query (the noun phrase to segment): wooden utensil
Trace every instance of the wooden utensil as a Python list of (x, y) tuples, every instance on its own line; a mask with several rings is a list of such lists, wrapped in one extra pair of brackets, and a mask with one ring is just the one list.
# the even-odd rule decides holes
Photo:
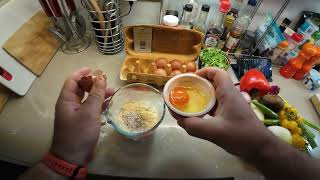
[(96, 11), (96, 15), (100, 23), (100, 27), (102, 30), (103, 37), (105, 34), (105, 19), (101, 10), (99, 6), (96, 1), (97, 0), (89, 0), (89, 1), (91, 5), (94, 9)]
[(48, 18), (42, 10), (36, 14), (29, 20), (4, 43), (3, 49), (16, 59), (19, 62), (25, 66), (36, 75), (40, 76), (55, 54), (59, 48), (61, 43), (54, 35), (50, 33), (47, 29), (50, 24), (50, 22)]

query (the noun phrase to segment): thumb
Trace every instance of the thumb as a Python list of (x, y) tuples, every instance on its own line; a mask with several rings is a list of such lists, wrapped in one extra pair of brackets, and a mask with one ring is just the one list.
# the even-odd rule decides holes
[(196, 117), (191, 117), (193, 118), (186, 118), (182, 120), (181, 120), (177, 123), (183, 128), (184, 128), (189, 135), (203, 139), (210, 141), (214, 141), (214, 140), (218, 135), (219, 131), (218, 120), (219, 117), (214, 117), (210, 119), (204, 119)]
[(100, 113), (102, 106), (103, 102), (104, 104), (106, 89), (106, 81), (103, 79), (97, 79), (94, 83), (92, 88), (90, 92), (88, 97), (84, 103), (83, 106), (84, 109), (89, 111), (92, 113)]

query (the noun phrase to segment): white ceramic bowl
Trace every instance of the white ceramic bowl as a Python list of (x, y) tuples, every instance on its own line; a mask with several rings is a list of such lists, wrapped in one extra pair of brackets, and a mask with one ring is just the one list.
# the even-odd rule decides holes
[[(215, 94), (215, 90), (211, 83), (208, 80), (194, 74), (188, 73), (186, 74), (182, 74), (175, 76), (168, 81), (165, 86), (163, 92), (163, 94), (165, 102), (169, 109), (170, 109), (174, 112), (182, 116), (189, 117), (194, 117), (201, 116), (206, 114), (214, 107), (216, 100)], [(170, 101), (169, 98), (171, 90), (177, 86), (184, 86), (188, 87), (192, 86), (198, 88), (209, 98), (209, 101), (207, 106), (203, 111), (195, 113), (189, 113), (183, 112), (173, 106)]]

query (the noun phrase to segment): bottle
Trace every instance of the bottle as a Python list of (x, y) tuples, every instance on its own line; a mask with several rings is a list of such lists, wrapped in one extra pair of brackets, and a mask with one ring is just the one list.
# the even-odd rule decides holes
[(235, 17), (231, 15), (227, 15), (225, 18), (224, 23), (224, 30), (222, 35), (220, 39), (220, 42), (218, 44), (218, 48), (221, 49), (224, 47), (225, 43), (229, 36), (230, 31), (234, 23), (235, 19)]
[(275, 49), (271, 50), (273, 51), (269, 54), (272, 54), (267, 58), (271, 59), (272, 64), (280, 66), (281, 65), (282, 65), (281, 61), (279, 61), (279, 56), (287, 49), (288, 45), (288, 41), (284, 40), (286, 41), (281, 42)]
[(245, 6), (241, 9), (239, 13), (239, 17), (246, 17), (250, 19), (251, 21), (251, 16), (254, 11), (255, 7), (257, 3), (257, 0), (249, 0), (246, 6)]
[(189, 29), (191, 29), (192, 25), (191, 22), (193, 6), (190, 4), (186, 4), (184, 8), (184, 11), (180, 25), (184, 28)]
[(228, 12), (230, 13), (227, 13), (227, 16), (230, 15), (236, 18), (238, 17), (238, 12), (240, 12), (236, 9), (234, 8), (230, 8), (232, 9)]
[(197, 0), (188, 0), (190, 1), (186, 4), (191, 4), (193, 6), (191, 18), (191, 22), (192, 24), (196, 22), (198, 17), (200, 6)]
[(201, 11), (199, 19), (195, 24), (193, 27), (193, 29), (194, 29), (203, 33), (205, 33), (205, 28), (206, 28), (205, 24), (207, 19), (208, 13), (210, 9), (210, 6), (206, 4), (202, 5)]
[(248, 22), (246, 17), (241, 17), (237, 18), (233, 26), (228, 39), (225, 44), (223, 51), (228, 52), (232, 52), (236, 47), (241, 37), (247, 28), (248, 26)]
[(244, 3), (244, 0), (233, 0), (232, 3), (232, 8), (236, 10), (237, 10), (238, 13), (242, 8)]
[(282, 23), (279, 27), (282, 33), (284, 32), (287, 27), (291, 24), (291, 20), (287, 18), (285, 18)]
[(295, 75), (297, 71), (301, 69), (304, 62), (317, 54), (317, 50), (315, 46), (314, 45), (310, 43), (305, 43), (307, 44), (303, 45), (302, 49), (297, 57), (290, 59), (288, 63), (279, 70), (280, 74), (284, 77), (288, 79)]
[(242, 54), (248, 55), (251, 51), (253, 46), (255, 36), (254, 32), (248, 30), (244, 33), (244, 37), (240, 40), (239, 44), (236, 49), (235, 54), (239, 55)]
[(303, 40), (303, 36), (301, 34), (295, 33), (289, 38), (288, 39), (288, 46), (287, 50), (283, 53), (283, 57), (287, 60), (289, 60), (288, 56), (290, 55), (290, 52), (298, 47), (300, 42)]
[(316, 63), (319, 63), (320, 59), (320, 47), (317, 47), (317, 54), (304, 62), (301, 69), (297, 71), (297, 72), (293, 77), (293, 79), (298, 80), (302, 80), (305, 76), (313, 67)]
[(224, 18), (226, 14), (229, 10), (231, 5), (229, 1), (221, 1), (220, 4), (219, 10), (217, 14), (215, 19), (209, 23), (208, 29), (205, 38), (205, 47), (216, 47), (218, 44), (223, 33), (223, 24)]

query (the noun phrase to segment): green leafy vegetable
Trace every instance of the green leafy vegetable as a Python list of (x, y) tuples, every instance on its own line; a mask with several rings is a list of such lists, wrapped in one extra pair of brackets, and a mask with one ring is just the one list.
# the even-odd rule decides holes
[(308, 126), (318, 131), (319, 133), (320, 131), (320, 127), (314, 124), (306, 119), (303, 119), (303, 123)]
[(213, 48), (205, 48), (207, 49), (203, 49), (200, 54), (200, 58), (202, 65), (202, 66), (207, 67), (218, 67), (226, 70), (229, 68), (229, 64), (228, 59), (226, 53), (219, 49)]
[(304, 126), (306, 125), (303, 125), (302, 128), (303, 133), (304, 137), (305, 137), (312, 148), (313, 149), (315, 149), (317, 146), (317, 144), (314, 139), (315, 137), (315, 135), (309, 130)]

